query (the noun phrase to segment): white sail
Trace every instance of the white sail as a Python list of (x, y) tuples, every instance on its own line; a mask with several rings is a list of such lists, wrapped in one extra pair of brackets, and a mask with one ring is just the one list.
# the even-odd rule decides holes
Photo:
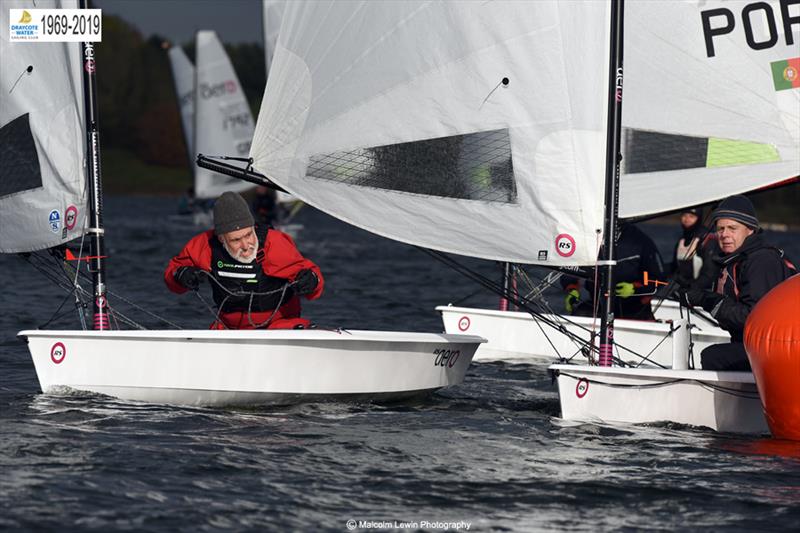
[[(800, 82), (791, 87), (784, 75), (797, 80), (800, 68), (800, 6), (780, 2), (714, 1), (627, 2), (625, 9), (624, 55), (625, 79), (623, 106), (623, 171), (620, 188), (620, 215), (626, 217), (656, 213), (702, 203), (776, 183), (800, 174)], [(779, 63), (794, 59), (794, 68), (784, 71)]]
[(262, 9), (265, 59), (266, 71), (267, 77), (269, 74), (279, 32), (284, 8), (286, 3), (285, 0), (262, 0)]
[[(197, 33), (196, 42), (195, 129), (195, 152), (207, 155), (232, 155), (240, 157), (247, 157), (252, 139), (254, 126), (252, 114), (241, 86), (228, 57), (214, 31), (203, 31)], [(253, 187), (249, 183), (196, 167), (195, 172), (195, 194), (198, 199), (215, 198), (225, 191), (240, 191)]]
[(355, 225), (396, 240), (445, 251), (484, 258), (555, 265), (595, 262), (602, 223), (610, 9), (602, 2), (327, 2), (287, 3), (251, 151), (255, 167), (301, 199)]
[(178, 104), (181, 116), (183, 131), (187, 149), (192, 166), (195, 157), (194, 144), (194, 117), (195, 107), (194, 100), (195, 68), (180, 46), (171, 46), (168, 52)]
[[(32, 7), (30, 2), (11, 1), (3, 3), (0, 13), (0, 135), (0, 252), (6, 253), (34, 251), (62, 244), (84, 234), (84, 222), (88, 206), (85, 167), (86, 141), (83, 108), (82, 62), (79, 43), (43, 43), (9, 42), (9, 9)], [(37, 8), (77, 8), (77, 1), (43, 1), (36, 4)]]
[[(286, 0), (262, 0), (263, 31), (264, 35), (264, 44), (266, 75), (268, 78), (270, 71), (281, 23), (284, 8), (286, 4)], [(281, 191), (277, 191), (276, 200), (278, 203), (289, 204), (298, 201), (292, 195)]]

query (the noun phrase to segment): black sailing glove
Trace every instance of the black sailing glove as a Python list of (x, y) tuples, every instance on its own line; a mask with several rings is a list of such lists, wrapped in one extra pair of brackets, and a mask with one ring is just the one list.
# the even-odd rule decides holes
[(305, 295), (313, 292), (317, 288), (319, 281), (315, 273), (309, 269), (304, 269), (299, 272), (292, 285), (295, 294), (300, 295)]
[(205, 275), (205, 271), (199, 268), (190, 266), (181, 266), (174, 272), (174, 279), (181, 285), (190, 290), (198, 290), (200, 283)]

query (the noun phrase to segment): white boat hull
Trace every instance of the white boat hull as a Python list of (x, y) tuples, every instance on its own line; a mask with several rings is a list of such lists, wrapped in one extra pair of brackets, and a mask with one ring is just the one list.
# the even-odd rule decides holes
[(207, 330), (145, 331), (30, 331), (20, 331), (19, 336), (26, 338), (42, 391), (46, 393), (58, 393), (66, 388), (104, 394), (128, 400), (170, 404), (216, 406), (284, 404), (323, 399), (349, 399), (354, 398), (390, 400), (426, 393), (461, 383), (477, 347), (484, 339), (468, 335), (360, 331), (304, 330), (213, 331)]
[(753, 374), (749, 372), (725, 372), (644, 368), (623, 368), (556, 364), (549, 367), (557, 376), (562, 418), (577, 421), (615, 423), (652, 423), (667, 422), (711, 428), (716, 431), (749, 434), (766, 434), (768, 430)]
[[(549, 325), (535, 321), (529, 313), (448, 306), (440, 306), (435, 309), (440, 312), (446, 332), (453, 334), (474, 334), (486, 338), (488, 342), (480, 346), (475, 356), (476, 361), (504, 359), (536, 359), (550, 362), (562, 358), (586, 363), (586, 358), (579, 352), (575, 342)], [(618, 349), (618, 358), (633, 365), (654, 363), (666, 367), (672, 367), (674, 358), (688, 360), (688, 340), (677, 339), (670, 335), (672, 327), (670, 323), (615, 319), (615, 340), (617, 344), (631, 350)], [(700, 354), (704, 348), (712, 344), (730, 342), (730, 337), (728, 333), (706, 321), (699, 321), (693, 316), (691, 334), (695, 367), (700, 368)], [(591, 330), (599, 331), (599, 322), (588, 317), (545, 315), (548, 320), (558, 324), (587, 342), (591, 338)], [(660, 309), (672, 319), (678, 319), (679, 313), (666, 301)], [(645, 361), (631, 352), (649, 356)]]

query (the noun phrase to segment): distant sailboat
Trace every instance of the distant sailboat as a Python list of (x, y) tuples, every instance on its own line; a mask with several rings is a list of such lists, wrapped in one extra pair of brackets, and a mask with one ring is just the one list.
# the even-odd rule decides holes
[(206, 30), (196, 33), (196, 52), (197, 68), (193, 65), (180, 46), (171, 46), (168, 52), (189, 162), (194, 182), (190, 205), (180, 207), (184, 214), (192, 214), (194, 225), (208, 227), (211, 223), (210, 208), (216, 198), (226, 190), (241, 192), (252, 188), (252, 186), (224, 175), (197, 167), (194, 161), (197, 153), (217, 154), (222, 153), (240, 158), (248, 153), (254, 125), (252, 114), (237, 76), (215, 32)]
[[(172, 46), (168, 51), (176, 94), (180, 110), (189, 163), (193, 173), (194, 185), (191, 198), (193, 205), (183, 211), (192, 215), (194, 225), (206, 227), (212, 224), (210, 206), (220, 193), (229, 190), (241, 192), (252, 189), (251, 185), (218, 173), (195, 166), (195, 160), (197, 153), (230, 155), (243, 158), (248, 153), (253, 131), (253, 118), (243, 90), (227, 55), (214, 31), (201, 31), (196, 34), (196, 56), (198, 68), (193, 65), (180, 46)], [(299, 202), (286, 193), (276, 192), (276, 202), (283, 205), (275, 207), (287, 213), (287, 225), (280, 219), (274, 220), (280, 229), (295, 236), (303, 226), (296, 224), (288, 225), (289, 220), (297, 210)], [(272, 14), (270, 20), (280, 16), (281, 4), (273, 1), (274, 6), (265, 9), (265, 24), (267, 10)], [(277, 36), (271, 29), (272, 44)], [(269, 66), (270, 54), (266, 54), (266, 62)]]
[[(196, 59), (194, 153), (213, 154), (223, 154), (236, 157), (246, 157), (249, 151), (254, 129), (253, 117), (242, 87), (227, 55), (215, 32), (207, 29), (196, 33)], [(223, 191), (245, 191), (253, 185), (195, 166), (195, 195), (198, 200), (216, 199)]]
[[(28, 2), (6, 2), (0, 13), (0, 81), (0, 149), (3, 181), (0, 190), (0, 250), (5, 253), (34, 252), (81, 239), (79, 251), (64, 251), (64, 260), (77, 264), (75, 284), (64, 287), (76, 295), (79, 317), (84, 320), (83, 308), (91, 308), (89, 319), (95, 330), (23, 330), (18, 335), (27, 342), (42, 392), (55, 394), (71, 389), (148, 402), (201, 405), (254, 405), (326, 399), (398, 399), (419, 395), (462, 382), (477, 346), (484, 340), (476, 336), (344, 330), (111, 330), (118, 316), (107, 297), (99, 140), (95, 73), (103, 68), (95, 63), (92, 43), (9, 43), (9, 7), (24, 7)], [(227, 78), (212, 34), (202, 31), (198, 55), (209, 66), (198, 70), (200, 100), (217, 105), (216, 119), (227, 121), (229, 130), (247, 126), (241, 103), (225, 99), (242, 91)], [(94, 289), (88, 292), (77, 283), (77, 268), (90, 267)], [(75, 3), (39, 0), (37, 8), (76, 7)], [(197, 147), (214, 145), (215, 139), (196, 134)], [(235, 153), (249, 148), (249, 138), (240, 145), (228, 140)]]
[(190, 168), (194, 169), (194, 135), (195, 113), (195, 68), (180, 46), (174, 45), (169, 48), (168, 52), (181, 119), (181, 123), (189, 161)]

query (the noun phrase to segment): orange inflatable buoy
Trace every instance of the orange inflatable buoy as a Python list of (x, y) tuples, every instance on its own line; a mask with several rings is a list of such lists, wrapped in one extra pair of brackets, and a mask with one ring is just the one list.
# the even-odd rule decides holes
[(774, 437), (783, 439), (800, 440), (800, 274), (796, 274), (772, 289), (758, 302), (749, 315), (745, 326), (744, 343), (753, 371), (768, 425)]

